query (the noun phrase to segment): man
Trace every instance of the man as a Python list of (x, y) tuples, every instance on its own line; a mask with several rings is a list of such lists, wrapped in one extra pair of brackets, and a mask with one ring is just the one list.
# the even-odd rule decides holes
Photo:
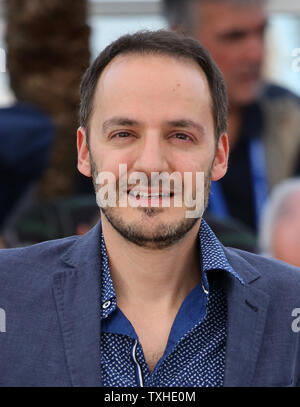
[[(210, 181), (219, 179), (227, 172), (228, 144), (226, 129), (226, 91), (220, 72), (205, 50), (197, 42), (166, 31), (138, 33), (122, 37), (105, 49), (87, 71), (82, 82), (81, 93), (80, 127), (77, 138), (79, 171), (93, 179), (101, 212), (101, 222), (86, 235), (44, 243), (27, 248), (0, 252), (0, 308), (5, 311), (6, 330), (0, 336), (0, 384), (34, 386), (148, 386), (300, 386), (299, 334), (293, 311), (299, 308), (300, 275), (298, 269), (248, 253), (223, 247), (202, 218), (203, 209), (207, 202)], [(168, 193), (165, 183), (154, 189), (152, 175), (176, 174)], [(120, 166), (126, 166), (128, 181), (124, 182), (124, 172), (120, 172)], [(137, 183), (128, 182), (135, 174), (142, 176)], [(112, 192), (121, 191), (113, 206)], [(201, 201), (198, 211), (188, 210)], [(184, 194), (182, 206), (174, 204)], [(108, 188), (110, 179), (114, 180), (112, 191)]]
[(278, 185), (274, 189), (264, 209), (259, 230), (259, 243), (260, 249), (263, 254), (280, 260), (300, 268), (300, 254), (299, 250), (300, 236), (300, 178), (293, 178), (284, 181)]
[(231, 152), (228, 172), (221, 182), (212, 184), (212, 194), (210, 206), (210, 212), (222, 218), (230, 216), (241, 221), (255, 232), (259, 224), (262, 208), (270, 190), (278, 183), (290, 176), (300, 173), (300, 107), (299, 98), (281, 87), (264, 83), (262, 79), (262, 68), (264, 60), (264, 35), (267, 27), (266, 0), (164, 0), (165, 13), (171, 29), (183, 31), (199, 40), (209, 51), (223, 73), (228, 90), (229, 102), (229, 137)]

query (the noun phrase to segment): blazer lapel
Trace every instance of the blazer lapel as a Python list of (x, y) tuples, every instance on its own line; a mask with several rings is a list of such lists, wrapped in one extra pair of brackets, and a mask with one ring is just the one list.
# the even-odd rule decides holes
[(261, 345), (269, 300), (269, 296), (252, 285), (261, 275), (246, 261), (236, 254), (225, 249), (225, 252), (232, 266), (243, 278), (245, 282), (245, 287), (235, 278), (231, 276), (226, 276), (226, 281), (228, 300), (228, 321), (227, 344), (224, 386), (238, 386), (236, 387), (250, 386), (253, 381), (256, 363)]
[(54, 276), (53, 286), (57, 307), (60, 325), (63, 337), (67, 364), (69, 369), (72, 386), (101, 386), (100, 355), (100, 291), (101, 293), (100, 284), (101, 280), (100, 275), (100, 238), (101, 228), (99, 222), (91, 231), (84, 236), (77, 239), (69, 249), (62, 257), (64, 263), (62, 271), (58, 271)]

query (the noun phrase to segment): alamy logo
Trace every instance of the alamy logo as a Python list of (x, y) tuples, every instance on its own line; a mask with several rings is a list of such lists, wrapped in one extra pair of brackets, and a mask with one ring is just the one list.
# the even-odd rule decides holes
[(6, 314), (4, 310), (0, 308), (0, 333), (5, 333), (6, 331)]
[(293, 72), (297, 73), (300, 72), (300, 48), (294, 48), (292, 52), (292, 57), (294, 58), (292, 64), (292, 68)]
[(182, 177), (182, 173), (176, 172), (170, 174), (166, 172), (151, 172), (150, 182), (148, 175), (142, 172), (135, 172), (128, 174), (126, 164), (119, 164), (118, 180), (113, 172), (99, 172), (95, 182), (97, 186), (96, 198), (99, 208), (114, 208), (119, 207), (124, 208), (129, 207), (136, 208), (140, 207), (167, 208), (190, 208), (185, 213), (186, 218), (198, 218), (202, 216), (205, 205), (205, 179), (204, 172), (197, 172), (194, 174), (191, 172), (184, 172)]
[(294, 317), (296, 317), (293, 321), (291, 327), (293, 332), (298, 333), (300, 332), (300, 308), (294, 308), (291, 315)]
[(6, 72), (6, 51), (2, 48), (0, 48), (0, 72), (2, 73)]

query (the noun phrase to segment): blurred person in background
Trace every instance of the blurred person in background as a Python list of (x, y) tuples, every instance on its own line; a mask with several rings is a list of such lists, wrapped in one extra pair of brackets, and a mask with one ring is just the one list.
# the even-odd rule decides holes
[(262, 77), (262, 69), (264, 61), (264, 36), (268, 21), (265, 0), (164, 0), (164, 10), (170, 29), (183, 32), (198, 39), (208, 50), (222, 71), (227, 85), (229, 98), (229, 137), (231, 152), (228, 172), (222, 180), (212, 183), (210, 203), (210, 213), (222, 219), (230, 216), (239, 220), (256, 232), (264, 203), (272, 187), (287, 178), (300, 173), (300, 100), (296, 95), (281, 87), (265, 82)]
[(300, 268), (300, 178), (294, 178), (283, 182), (274, 188), (269, 200), (264, 208), (260, 226), (259, 237), (259, 246), (262, 254), (273, 257)]
[(25, 208), (14, 216), (13, 223), (4, 228), (2, 232), (2, 242), (0, 238), (0, 248), (24, 247), (48, 240), (63, 238), (68, 236), (77, 235), (84, 235), (96, 224), (99, 219), (99, 212), (94, 195), (81, 195), (67, 198), (63, 198), (42, 202), (37, 201), (36, 204)]
[(0, 200), (0, 236), (3, 231), (13, 220), (19, 212), (28, 207), (35, 201), (35, 191), (38, 181), (47, 167), (55, 133), (55, 128), (51, 119), (38, 108), (29, 103), (17, 102), (12, 106), (0, 109), (0, 185), (1, 189)]
[[(3, 9), (1, 21), (6, 28), (0, 32), (0, 39), (5, 45), (5, 58), (7, 74), (6, 80), (17, 102), (14, 106), (0, 110), (0, 184), (1, 188), (0, 201), (0, 246), (11, 247), (52, 238), (64, 237), (64, 233), (72, 234), (76, 232), (76, 224), (80, 213), (86, 209), (84, 199), (73, 197), (77, 192), (77, 175), (75, 170), (76, 156), (76, 146), (74, 142), (79, 101), (79, 87), (81, 76), (89, 64), (90, 54), (89, 45), (88, 0), (53, 0), (49, 1), (39, 0), (9, 0), (0, 2)], [(85, 224), (86, 215), (80, 218)]]

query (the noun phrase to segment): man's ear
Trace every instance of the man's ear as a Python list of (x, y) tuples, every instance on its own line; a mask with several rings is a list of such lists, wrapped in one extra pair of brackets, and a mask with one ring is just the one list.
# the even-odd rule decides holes
[(90, 177), (92, 176), (91, 171), (90, 159), (88, 146), (87, 141), (87, 136), (86, 131), (87, 130), (82, 127), (80, 127), (77, 132), (77, 150), (78, 156), (77, 167), (80, 173), (86, 176), (86, 177)]
[(222, 178), (226, 174), (228, 166), (229, 148), (229, 144), (228, 137), (226, 133), (223, 133), (220, 137), (218, 141), (215, 158), (212, 170), (211, 180), (216, 181)]

